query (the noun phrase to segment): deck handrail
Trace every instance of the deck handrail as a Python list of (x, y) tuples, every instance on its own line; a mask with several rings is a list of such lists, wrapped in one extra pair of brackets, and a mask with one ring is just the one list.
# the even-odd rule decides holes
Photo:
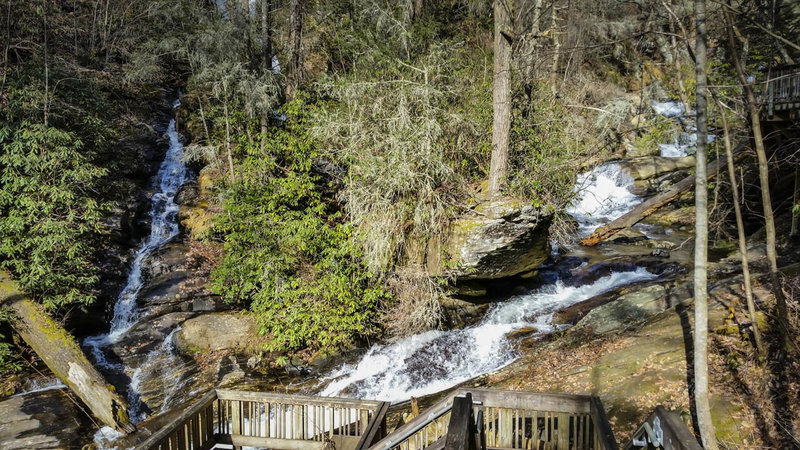
[(800, 109), (800, 64), (773, 67), (768, 73), (766, 102), (767, 104), (767, 113), (769, 117), (773, 116), (775, 111)]
[(426, 411), (410, 420), (376, 443), (369, 447), (370, 450), (386, 450), (391, 448), (412, 436), (433, 422), (451, 411), (453, 404), (453, 400), (456, 395), (454, 392), (433, 405)]
[(703, 450), (687, 426), (675, 412), (667, 410), (660, 404), (632, 436), (630, 441), (624, 446), (623, 450), (631, 450), (637, 448), (663, 448), (669, 450)]

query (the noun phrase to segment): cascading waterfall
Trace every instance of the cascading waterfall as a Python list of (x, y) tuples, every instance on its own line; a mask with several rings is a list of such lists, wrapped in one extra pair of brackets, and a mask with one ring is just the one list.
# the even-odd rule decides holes
[[(530, 327), (541, 333), (553, 332), (552, 315), (557, 310), (625, 285), (654, 279), (658, 276), (642, 268), (633, 270), (614, 273), (582, 286), (569, 286), (560, 281), (523, 295), (515, 296), (495, 306), (478, 324), (459, 330), (435, 330), (411, 336), (389, 345), (374, 345), (354, 364), (344, 364), (321, 380), (321, 395), (354, 397), (396, 401), (438, 392), (482, 374), (494, 371), (514, 361), (518, 356), (507, 336), (513, 331)], [(626, 213), (643, 199), (629, 192), (634, 180), (617, 163), (607, 163), (581, 175), (575, 188), (579, 201), (567, 211), (578, 221), (580, 233), (587, 235), (597, 227)]]
[(552, 314), (558, 309), (584, 300), (626, 284), (654, 279), (656, 275), (642, 268), (630, 271), (613, 273), (594, 282), (580, 287), (567, 286), (560, 281), (528, 294), (516, 296), (498, 305), (486, 315), (479, 324), (460, 330), (435, 330), (411, 336), (389, 345), (375, 345), (356, 363), (343, 365), (322, 380), (325, 386), (320, 395), (353, 397), (395, 401), (407, 400), (411, 396), (420, 396), (435, 393), (482, 374), (496, 370), (514, 361), (518, 356), (507, 336), (512, 331), (532, 327), (541, 332), (553, 331)]
[[(696, 129), (694, 125), (694, 121), (686, 117), (687, 112), (682, 103), (676, 100), (671, 100), (662, 102), (654, 101), (651, 104), (654, 111), (661, 116), (668, 118), (677, 118), (680, 122), (684, 130), (674, 138), (673, 142), (659, 144), (660, 156), (675, 158), (687, 156), (694, 154), (696, 147), (697, 140)], [(714, 135), (708, 135), (709, 142), (713, 141), (715, 137)]]
[(567, 213), (578, 221), (578, 231), (581, 236), (587, 236), (597, 228), (625, 214), (641, 202), (643, 199), (630, 192), (634, 179), (618, 163), (605, 163), (579, 176), (575, 188), (576, 195), (579, 199), (567, 208)]
[[(89, 348), (98, 365), (104, 369), (125, 372), (131, 377), (132, 382), (128, 390), (128, 400), (131, 406), (130, 416), (134, 421), (142, 419), (141, 406), (137, 385), (133, 382), (137, 371), (120, 364), (109, 361), (104, 350), (110, 345), (118, 342), (137, 321), (139, 316), (136, 304), (137, 297), (143, 285), (142, 264), (152, 253), (178, 235), (179, 229), (176, 218), (178, 207), (174, 200), (176, 193), (187, 177), (187, 169), (183, 162), (183, 146), (176, 128), (175, 120), (171, 119), (166, 132), (169, 139), (169, 147), (164, 160), (160, 166), (154, 182), (157, 192), (153, 194), (149, 214), (151, 221), (150, 235), (136, 251), (126, 283), (117, 299), (109, 332), (105, 334), (86, 338), (83, 345)], [(175, 100), (173, 107), (179, 106), (181, 101)], [(169, 336), (170, 343), (172, 335)]]

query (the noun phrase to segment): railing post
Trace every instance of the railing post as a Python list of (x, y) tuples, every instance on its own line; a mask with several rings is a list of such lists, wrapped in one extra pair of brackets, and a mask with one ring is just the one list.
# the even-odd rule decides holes
[(453, 401), (453, 405), (444, 448), (446, 450), (476, 450), (475, 429), (472, 407), (472, 395), (468, 392), (464, 398), (456, 397)]

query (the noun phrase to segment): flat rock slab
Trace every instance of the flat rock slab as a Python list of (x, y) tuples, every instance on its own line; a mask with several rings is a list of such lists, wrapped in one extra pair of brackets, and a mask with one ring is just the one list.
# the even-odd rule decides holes
[(53, 389), (12, 397), (0, 402), (0, 448), (5, 450), (20, 449), (49, 449), (80, 448), (89, 441), (96, 428), (88, 418), (67, 395), (64, 389)]

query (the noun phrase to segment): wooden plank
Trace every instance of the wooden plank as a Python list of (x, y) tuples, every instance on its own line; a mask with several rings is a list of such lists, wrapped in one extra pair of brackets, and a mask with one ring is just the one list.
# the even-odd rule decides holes
[(598, 397), (591, 397), (591, 416), (595, 437), (596, 449), (609, 450), (618, 450), (619, 447), (607, 418), (605, 410)]
[(283, 394), (264, 392), (244, 391), (240, 391), (224, 389), (216, 389), (218, 398), (225, 400), (231, 400), (282, 403), (284, 404), (309, 405), (317, 405), (338, 407), (345, 408), (360, 408), (364, 409), (375, 410), (380, 407), (382, 402), (378, 401), (361, 400), (333, 397), (325, 397), (305, 396), (293, 394)]
[[(656, 420), (658, 418), (658, 425), (661, 429), (663, 433), (663, 438), (662, 447), (673, 450), (703, 450), (694, 435), (690, 431), (686, 425), (675, 412), (666, 410), (663, 406), (659, 405), (645, 422), (655, 428)], [(624, 447), (624, 450), (628, 450), (633, 448), (631, 439)], [(641, 435), (642, 426), (632, 435), (635, 437)]]
[(451, 395), (444, 398), (429, 408), (428, 411), (410, 420), (399, 428), (370, 447), (371, 450), (384, 449), (388, 449), (397, 445), (413, 435), (422, 428), (450, 411), (452, 407), (454, 395)]
[(458, 397), (453, 400), (452, 410), (444, 447), (445, 450), (474, 450), (474, 429), (472, 409), (472, 396), (468, 393), (465, 397), (461, 398)]
[(457, 391), (457, 395), (463, 395), (468, 392), (473, 394), (473, 401), (477, 402), (484, 406), (490, 407), (494, 406), (515, 409), (573, 413), (589, 413), (590, 409), (589, 401), (591, 397), (584, 395), (575, 395), (555, 393), (545, 393), (514, 391), (505, 391), (485, 389), (470, 389), (462, 388)]
[(168, 438), (176, 429), (184, 424), (187, 420), (201, 411), (214, 402), (216, 398), (216, 394), (213, 390), (206, 393), (202, 396), (191, 406), (173, 420), (169, 425), (164, 427), (151, 435), (148, 439), (137, 445), (138, 448), (145, 448), (145, 449), (157, 447), (158, 443)]
[(235, 447), (245, 447), (268, 448), (286, 450), (320, 450), (324, 447), (324, 443), (320, 442), (304, 440), (297, 440), (274, 438), (257, 437), (253, 436), (229, 435), (231, 436), (219, 436), (217, 443), (232, 445)]
[(390, 402), (382, 402), (381, 406), (373, 415), (372, 419), (368, 421), (360, 440), (356, 447), (356, 450), (363, 450), (369, 448), (377, 438), (382, 438), (382, 436), (378, 436), (379, 431), (384, 425)]
[[(593, 246), (609, 238), (622, 230), (632, 226), (653, 213), (663, 206), (676, 199), (693, 187), (695, 183), (695, 175), (691, 175), (674, 184), (666, 191), (656, 195), (638, 205), (629, 212), (598, 229), (588, 236), (578, 243), (586, 246)], [(727, 166), (727, 159), (723, 156), (707, 166), (708, 179), (712, 178)], [(738, 145), (734, 151), (734, 161), (739, 161), (745, 156), (744, 143)]]

